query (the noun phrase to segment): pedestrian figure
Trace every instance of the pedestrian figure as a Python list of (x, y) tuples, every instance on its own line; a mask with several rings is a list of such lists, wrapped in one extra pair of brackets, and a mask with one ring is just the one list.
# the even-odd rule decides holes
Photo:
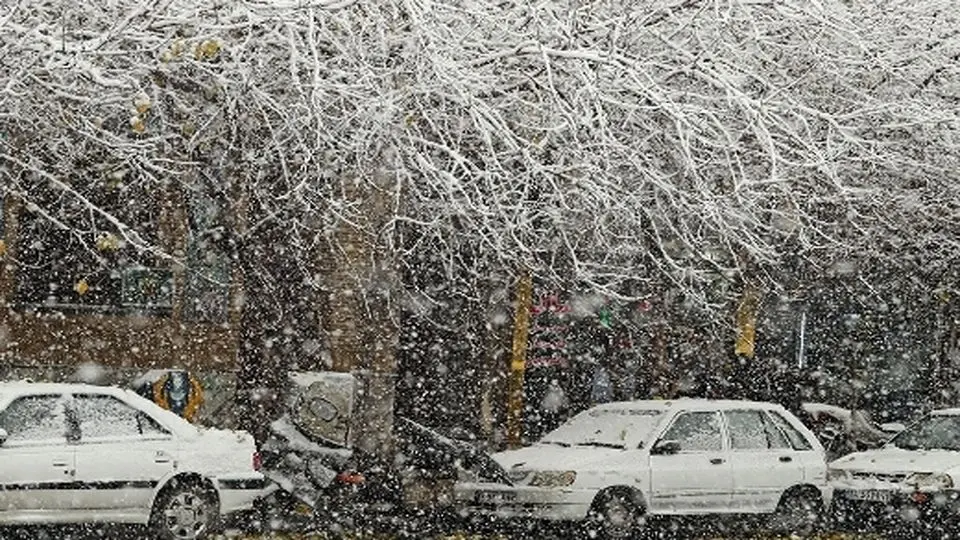
[(548, 432), (559, 426), (562, 422), (569, 404), (565, 393), (560, 385), (558, 380), (552, 379), (541, 402), (542, 432)]
[(613, 400), (613, 388), (608, 370), (598, 363), (594, 371), (591, 389), (591, 400), (593, 405), (609, 402)]

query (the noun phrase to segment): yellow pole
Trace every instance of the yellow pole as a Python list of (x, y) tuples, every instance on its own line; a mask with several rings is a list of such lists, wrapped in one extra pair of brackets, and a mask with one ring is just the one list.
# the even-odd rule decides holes
[(512, 449), (521, 446), (523, 414), (523, 391), (530, 320), (530, 314), (532, 299), (532, 277), (528, 269), (524, 269), (517, 284), (512, 354), (509, 377), (507, 419), (507, 442)]
[(737, 311), (737, 331), (734, 351), (737, 355), (752, 359), (755, 352), (756, 322), (759, 300), (759, 294), (755, 287), (751, 285), (747, 285)]

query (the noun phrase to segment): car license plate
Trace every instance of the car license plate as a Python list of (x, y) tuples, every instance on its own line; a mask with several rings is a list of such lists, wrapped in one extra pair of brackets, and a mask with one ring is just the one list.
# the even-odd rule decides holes
[(476, 502), (482, 504), (500, 504), (512, 502), (516, 500), (516, 494), (511, 492), (501, 491), (480, 491), (475, 494)]
[(845, 492), (845, 496), (847, 499), (861, 501), (886, 503), (890, 501), (892, 497), (892, 493), (890, 491), (880, 490), (854, 490)]

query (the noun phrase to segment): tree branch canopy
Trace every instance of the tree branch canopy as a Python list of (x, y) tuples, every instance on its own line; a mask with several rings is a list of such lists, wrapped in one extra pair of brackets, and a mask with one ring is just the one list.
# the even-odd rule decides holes
[[(346, 176), (383, 190), (383, 148), (394, 149), (388, 177), (402, 187), (389, 227), (366, 231), (395, 247), (407, 264), (439, 264), (453, 274), (503, 271), (524, 264), (539, 275), (615, 293), (628, 281), (660, 279), (709, 302), (718, 285), (741, 273), (746, 260), (774, 285), (789, 253), (824, 263), (844, 258), (894, 258), (909, 248), (939, 260), (951, 258), (957, 205), (957, 16), (947, 0), (893, 2), (668, 0), (515, 2), (406, 0), (229, 1), (141, 0), (21, 0), (0, 6), (0, 124), (3, 188), (92, 238), (86, 189), (160, 188), (171, 184), (229, 199), (231, 185), (242, 184), (261, 214), (249, 218), (253, 234), (260, 220), (284, 220), (299, 246), (326, 240), (339, 221), (356, 222), (357, 206), (338, 196)], [(151, 250), (136, 223), (116, 223), (129, 241)], [(891, 230), (900, 232), (894, 246), (879, 243)], [(37, 190), (54, 188), (63, 196), (38, 198)]]

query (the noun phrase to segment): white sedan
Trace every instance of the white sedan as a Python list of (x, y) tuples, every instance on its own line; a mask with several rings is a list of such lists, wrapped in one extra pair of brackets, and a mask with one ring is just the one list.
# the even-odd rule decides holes
[(253, 439), (248, 433), (199, 428), (148, 400), (122, 388), (73, 384), (16, 382), (0, 384), (0, 525), (91, 523), (129, 523), (150, 525), (162, 539), (203, 539), (214, 533), (223, 514), (251, 508), (255, 499), (263, 494), (266, 483), (259, 470), (259, 459)]
[(831, 463), (829, 473), (836, 495), (834, 510), (838, 521), (853, 523), (874, 522), (915, 522), (919, 525), (928, 525), (938, 532), (947, 531), (952, 534), (960, 532), (960, 409), (945, 409), (932, 412), (904, 430), (880, 448), (850, 454)]
[(635, 401), (600, 405), (577, 415), (533, 446), (492, 456), (507, 470), (514, 485), (460, 482), (457, 486), (457, 499), (468, 513), (574, 521), (585, 520), (607, 537), (630, 537), (645, 526), (648, 515), (771, 514), (777, 527), (794, 532), (811, 527), (830, 504), (833, 492), (827, 481), (825, 452), (816, 437), (783, 407), (770, 403), (684, 399), (671, 401)]

